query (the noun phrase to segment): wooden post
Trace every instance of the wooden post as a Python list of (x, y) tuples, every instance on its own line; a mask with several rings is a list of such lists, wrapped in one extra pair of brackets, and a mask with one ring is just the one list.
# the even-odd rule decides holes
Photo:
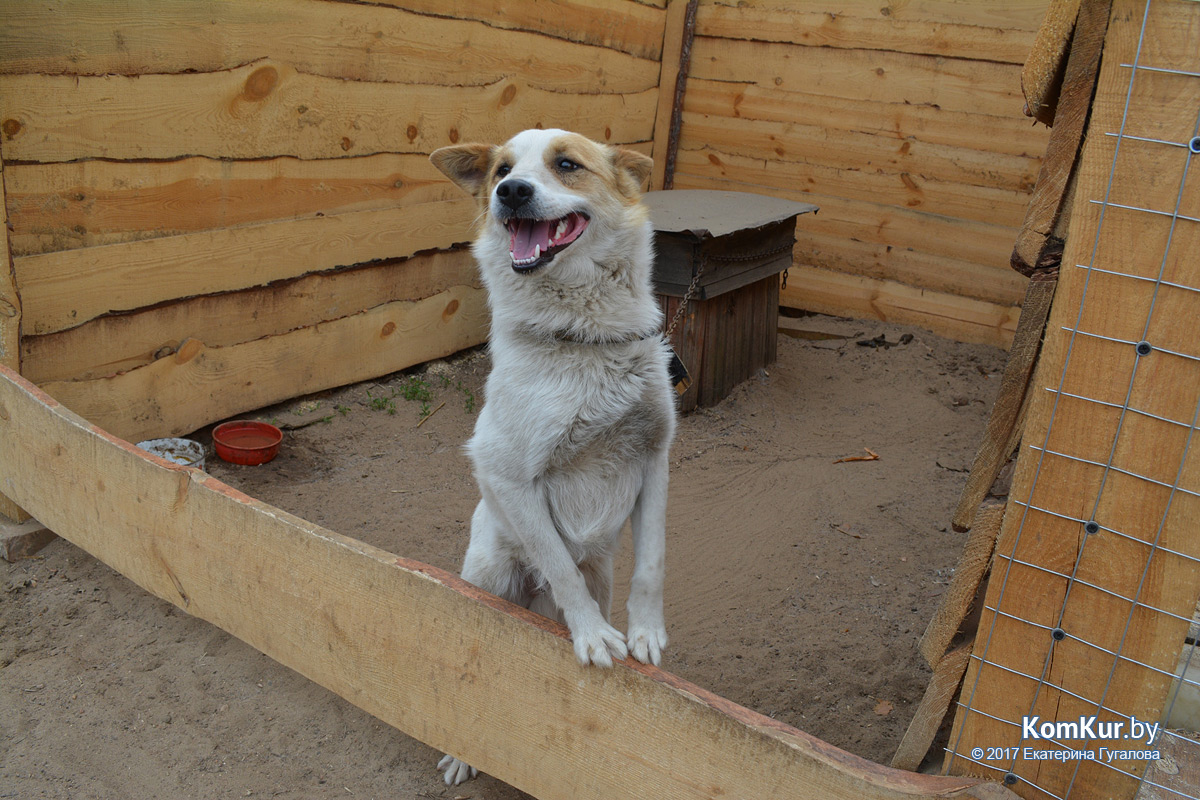
[(669, 0), (662, 52), (657, 111), (655, 123), (653, 157), (655, 162), (651, 182), (651, 190), (672, 189), (682, 118), (682, 111), (690, 62), (698, 4), (698, 0)]
[[(0, 315), (0, 363), (19, 373), (20, 369), (20, 344), (21, 304), (16, 284), (10, 240), (8, 234), (7, 193), (5, 186), (3, 168), (3, 147), (0, 143), (0, 260)], [(24, 523), (31, 519), (29, 515), (0, 491), (0, 522)], [(6, 541), (14, 535), (25, 536), (23, 529), (20, 533), (11, 532)]]

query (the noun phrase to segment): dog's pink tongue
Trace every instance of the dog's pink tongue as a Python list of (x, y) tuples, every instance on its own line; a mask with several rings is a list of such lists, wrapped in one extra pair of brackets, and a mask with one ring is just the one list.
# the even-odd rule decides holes
[(517, 261), (528, 259), (534, 256), (535, 247), (540, 246), (543, 253), (548, 249), (550, 240), (549, 233), (551, 221), (547, 220), (535, 220), (521, 219), (515, 221), (512, 231), (510, 246), (513, 259)]

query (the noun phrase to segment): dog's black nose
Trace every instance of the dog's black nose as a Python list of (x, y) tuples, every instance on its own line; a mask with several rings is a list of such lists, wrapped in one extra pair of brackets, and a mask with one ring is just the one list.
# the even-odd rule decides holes
[(534, 186), (526, 181), (514, 178), (501, 182), (496, 188), (495, 193), (502, 203), (514, 211), (529, 202), (534, 193)]

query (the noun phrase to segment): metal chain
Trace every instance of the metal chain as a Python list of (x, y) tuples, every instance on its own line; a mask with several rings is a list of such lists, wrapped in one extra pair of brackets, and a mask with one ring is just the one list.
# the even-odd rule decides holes
[(670, 340), (674, 330), (682, 317), (689, 302), (693, 297), (698, 288), (700, 280), (704, 270), (705, 260), (702, 258), (695, 274), (679, 305), (675, 314), (665, 332), (666, 339)]

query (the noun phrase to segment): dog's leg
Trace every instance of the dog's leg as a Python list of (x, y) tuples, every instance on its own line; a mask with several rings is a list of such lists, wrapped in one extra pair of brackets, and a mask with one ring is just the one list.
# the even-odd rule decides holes
[(629, 623), (627, 640), (630, 654), (639, 661), (658, 665), (668, 640), (663, 613), (663, 588), (665, 569), (665, 529), (669, 464), (669, 449), (664, 448), (647, 462), (642, 489), (634, 508), (631, 518), (635, 564), (627, 606)]
[[(496, 526), (501, 524), (489, 507), (485, 496), (478, 505), (472, 518), (470, 539), (461, 574), (462, 578), (483, 589), (520, 605), (527, 606), (529, 602), (519, 567), (501, 544)], [(445, 783), (451, 787), (477, 776), (478, 770), (450, 754), (445, 754), (436, 767), (444, 773)]]
[(597, 603), (606, 621), (611, 621), (612, 588), (613, 580), (613, 559), (611, 555), (604, 554), (599, 556), (594, 556), (580, 564), (580, 569), (583, 575), (590, 594)]
[(484, 490), (490, 507), (503, 515), (505, 527), (520, 543), (526, 562), (542, 576), (549, 588), (551, 596), (571, 634), (575, 652), (579, 663), (610, 667), (614, 658), (624, 658), (628, 653), (623, 634), (608, 623), (599, 605), (589, 591), (586, 579), (572, 557), (554, 524), (549, 508), (545, 490), (540, 481), (526, 482), (492, 478)]

